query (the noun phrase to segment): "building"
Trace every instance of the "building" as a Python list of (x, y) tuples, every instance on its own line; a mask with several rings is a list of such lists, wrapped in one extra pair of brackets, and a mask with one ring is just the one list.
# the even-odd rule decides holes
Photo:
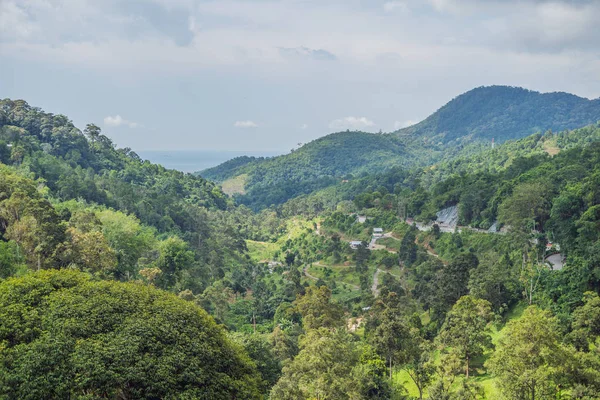
[(350, 242), (350, 246), (352, 249), (356, 249), (364, 243), (361, 241), (352, 241)]
[(383, 236), (384, 233), (382, 228), (374, 228), (373, 231), (373, 236), (375, 237), (379, 237)]

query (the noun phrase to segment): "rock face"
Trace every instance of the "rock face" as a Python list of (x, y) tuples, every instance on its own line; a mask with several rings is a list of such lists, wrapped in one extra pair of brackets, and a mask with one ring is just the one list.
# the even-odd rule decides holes
[(437, 213), (437, 218), (436, 223), (441, 226), (456, 227), (458, 224), (458, 207), (459, 206), (456, 205), (443, 209)]

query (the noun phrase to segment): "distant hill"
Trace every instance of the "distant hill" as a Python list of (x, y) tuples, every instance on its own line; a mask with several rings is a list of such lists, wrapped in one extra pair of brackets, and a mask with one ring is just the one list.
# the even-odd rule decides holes
[(256, 209), (281, 204), (292, 198), (315, 191), (339, 182), (346, 177), (380, 172), (393, 167), (406, 167), (424, 166), (483, 150), (493, 138), (498, 143), (549, 130), (560, 131), (582, 127), (600, 121), (600, 99), (590, 100), (565, 93), (541, 93), (520, 88), (501, 86), (477, 88), (456, 97), (422, 122), (390, 134), (374, 134), (362, 132), (341, 132), (331, 134), (311, 142), (289, 154), (273, 158), (240, 157), (199, 173), (203, 177), (220, 183), (243, 176), (245, 185), (237, 200)]
[(280, 204), (301, 194), (306, 194), (331, 185), (345, 179), (352, 179), (352, 174), (369, 173), (381, 171), (393, 166), (407, 166), (414, 162), (404, 143), (393, 135), (384, 135), (361, 132), (339, 132), (321, 138), (311, 142), (287, 155), (270, 158), (239, 157), (213, 168), (200, 172), (204, 178), (227, 184), (228, 180), (247, 174), (245, 195), (238, 197), (239, 201), (256, 209), (273, 204)]
[(493, 138), (498, 142), (525, 137), (531, 134), (548, 130), (557, 131), (582, 127), (600, 121), (600, 99), (590, 100), (563, 92), (541, 93), (520, 88), (503, 86), (490, 86), (477, 88), (456, 97), (422, 122), (395, 132), (400, 137), (422, 138), (429, 143), (437, 143), (464, 142), (468, 140), (484, 140), (489, 141)]

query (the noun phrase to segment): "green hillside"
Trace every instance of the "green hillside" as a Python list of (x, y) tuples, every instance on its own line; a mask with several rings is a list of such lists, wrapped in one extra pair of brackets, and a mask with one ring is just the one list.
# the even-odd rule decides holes
[(497, 143), (526, 136), (538, 132), (543, 132), (547, 130), (558, 131), (577, 128), (600, 121), (600, 99), (590, 100), (563, 92), (541, 93), (515, 87), (491, 86), (477, 88), (458, 96), (420, 123), (396, 132), (401, 137), (421, 138), (428, 143), (442, 143), (446, 144), (454, 142), (463, 143), (474, 140), (491, 141), (493, 137)]
[(589, 100), (565, 93), (540, 93), (519, 88), (499, 86), (493, 86), (474, 89), (457, 97), (420, 123), (391, 134), (372, 134), (361, 132), (344, 132), (331, 134), (309, 143), (289, 154), (273, 158), (260, 158), (240, 157), (199, 173), (203, 177), (219, 182), (224, 182), (242, 175), (248, 175), (243, 190), (237, 190), (237, 201), (256, 209), (282, 204), (288, 200), (335, 184), (343, 180), (350, 180), (360, 175), (378, 173), (394, 167), (410, 168), (429, 165), (444, 160), (448, 161), (460, 156), (468, 156), (490, 147), (493, 138), (498, 145), (508, 140), (522, 138), (538, 132), (559, 131), (577, 128), (598, 122), (600, 118), (600, 100)]

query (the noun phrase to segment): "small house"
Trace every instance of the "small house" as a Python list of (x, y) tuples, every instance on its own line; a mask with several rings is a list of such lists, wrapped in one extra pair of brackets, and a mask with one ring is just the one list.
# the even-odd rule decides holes
[(361, 241), (352, 241), (350, 242), (350, 246), (352, 249), (356, 249), (364, 243)]
[(383, 232), (384, 233), (382, 228), (374, 228), (373, 231), (373, 236), (375, 237), (379, 237), (383, 236)]
[(358, 215), (357, 218), (357, 222), (362, 224), (366, 222), (367, 218), (368, 217), (364, 216)]

